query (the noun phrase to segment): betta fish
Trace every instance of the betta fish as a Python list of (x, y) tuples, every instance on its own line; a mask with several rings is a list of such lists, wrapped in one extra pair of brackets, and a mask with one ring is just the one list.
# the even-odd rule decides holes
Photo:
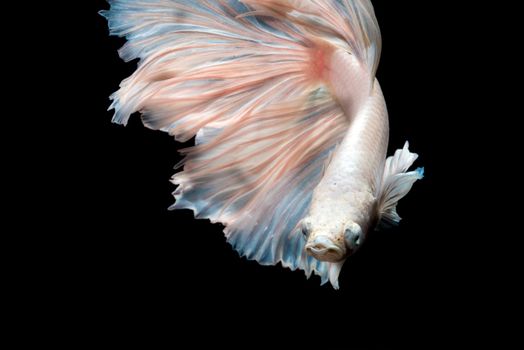
[(328, 281), (337, 289), (340, 270), (346, 259), (361, 247), (369, 232), (381, 223), (396, 224), (401, 220), (396, 211), (397, 202), (407, 194), (416, 180), (423, 178), (423, 168), (407, 171), (418, 156), (408, 150), (408, 143), (386, 160), (389, 130), (388, 113), (380, 85), (375, 76), (381, 51), (381, 36), (372, 4), (366, 0), (110, 0), (110, 9), (100, 13), (108, 20), (110, 33), (128, 39), (118, 53), (124, 61), (139, 59), (137, 70), (120, 84), (120, 89), (111, 96), (114, 122), (125, 125), (133, 112), (140, 112), (145, 127), (166, 132), (182, 143), (195, 137), (195, 146), (181, 150), (185, 158), (178, 166), (184, 169), (173, 176), (175, 204), (171, 208), (192, 210), (196, 218), (206, 218), (215, 223), (222, 223), (227, 240), (239, 254), (264, 265), (281, 265), (293, 270), (302, 269), (308, 278), (314, 273), (320, 276), (322, 284)]

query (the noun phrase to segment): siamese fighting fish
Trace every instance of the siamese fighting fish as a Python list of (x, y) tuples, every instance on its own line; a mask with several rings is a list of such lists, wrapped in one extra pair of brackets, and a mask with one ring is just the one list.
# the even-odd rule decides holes
[(423, 177), (423, 168), (408, 171), (418, 155), (408, 151), (408, 143), (386, 159), (389, 129), (387, 108), (380, 85), (375, 76), (381, 50), (381, 36), (371, 1), (364, 0), (109, 0), (110, 9), (100, 12), (108, 20), (110, 33), (128, 39), (118, 53), (124, 61), (139, 60), (137, 69), (112, 96), (113, 121), (125, 125), (133, 112), (140, 112), (145, 127), (166, 132), (182, 143), (196, 137), (194, 146), (181, 150), (185, 158), (178, 166), (184, 169), (173, 176), (175, 204), (171, 208), (192, 210), (196, 218), (206, 218), (215, 223), (223, 223), (225, 238), (239, 254), (264, 265), (281, 265), (293, 270), (302, 269), (309, 279), (312, 273), (320, 276), (322, 284), (329, 282), (338, 290), (338, 277), (345, 260), (361, 247), (367, 235), (381, 223), (396, 224), (401, 220), (396, 211), (397, 202), (409, 192), (414, 182)]

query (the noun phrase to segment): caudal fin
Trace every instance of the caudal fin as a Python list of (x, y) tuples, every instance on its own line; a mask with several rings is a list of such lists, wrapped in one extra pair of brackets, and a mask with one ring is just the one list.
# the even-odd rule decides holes
[[(119, 90), (112, 96), (115, 122), (125, 124), (132, 112), (141, 111), (145, 126), (168, 132), (178, 140), (185, 141), (196, 135), (196, 145), (185, 150), (184, 170), (174, 176), (176, 202), (172, 208), (191, 208), (197, 217), (223, 223), (227, 239), (240, 254), (263, 264), (281, 264), (292, 269), (303, 269), (308, 277), (313, 272), (321, 276), (323, 284), (329, 280), (336, 286), (340, 266), (318, 261), (304, 253), (304, 238), (296, 227), (309, 208), (313, 190), (319, 182), (330, 155), (343, 138), (349, 123), (323, 80), (324, 58), (330, 47), (339, 46), (359, 57), (371, 70), (375, 69), (380, 45), (379, 33), (369, 0), (337, 0), (302, 2), (283, 0), (279, 1), (223, 0), (110, 0), (111, 10), (101, 12), (108, 20), (112, 34), (126, 37), (129, 42), (119, 51), (123, 60), (141, 59), (136, 72), (122, 83)], [(310, 24), (316, 22), (323, 23), (318, 31)]]

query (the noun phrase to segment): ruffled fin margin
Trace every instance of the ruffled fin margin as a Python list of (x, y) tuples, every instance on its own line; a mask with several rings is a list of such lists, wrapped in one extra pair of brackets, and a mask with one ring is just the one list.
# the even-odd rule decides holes
[(409, 144), (407, 141), (402, 149), (398, 149), (393, 156), (387, 158), (384, 171), (380, 195), (379, 194), (378, 207), (379, 217), (382, 225), (397, 225), (401, 219), (396, 210), (397, 203), (401, 199), (410, 191), (415, 181), (422, 179), (424, 172), (424, 168), (417, 168), (416, 170), (407, 172), (407, 171), (418, 157), (416, 153), (412, 153), (408, 150)]
[[(322, 75), (322, 55), (334, 45), (353, 53), (372, 69), (376, 69), (380, 48), (380, 36), (371, 5), (368, 0), (344, 1), (337, 0), (302, 2), (293, 1), (183, 0), (109, 0), (112, 9), (100, 12), (108, 19), (111, 34), (126, 37), (128, 41), (120, 51), (121, 57), (127, 61), (139, 58), (138, 67), (134, 74), (122, 82), (118, 91), (113, 94), (114, 123), (126, 124), (132, 112), (140, 111), (146, 127), (166, 131), (182, 142), (196, 136), (196, 145), (185, 150), (184, 170), (173, 177), (176, 188), (174, 209), (190, 208), (197, 217), (223, 223), (227, 239), (240, 254), (265, 265), (281, 264), (291, 269), (303, 269), (308, 277), (313, 273), (320, 275), (323, 284), (329, 281), (337, 288), (341, 264), (321, 262), (307, 255), (304, 250), (305, 240), (297, 228), (308, 209), (312, 195), (333, 152), (347, 131), (348, 121), (327, 88)], [(318, 27), (309, 25), (316, 22), (322, 24)]]

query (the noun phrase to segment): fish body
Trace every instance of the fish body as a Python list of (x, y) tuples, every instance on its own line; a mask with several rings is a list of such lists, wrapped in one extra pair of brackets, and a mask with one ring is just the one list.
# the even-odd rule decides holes
[(346, 63), (354, 58), (342, 52), (344, 65), (335, 65), (340, 74), (333, 74), (332, 82), (336, 87), (336, 94), (350, 123), (347, 132), (329, 164), (323, 177), (314, 192), (309, 214), (304, 220), (303, 231), (308, 238), (306, 246), (307, 251), (318, 259), (333, 262), (341, 261), (356, 250), (362, 243), (365, 235), (376, 221), (379, 216), (377, 202), (386, 156), (389, 129), (386, 105), (378, 81), (370, 83), (366, 72), (351, 72), (351, 70), (363, 70), (358, 64)]
[(132, 112), (140, 111), (146, 127), (168, 132), (181, 142), (195, 136), (195, 146), (182, 151), (186, 157), (172, 180), (176, 185), (174, 209), (192, 209), (196, 217), (222, 223), (227, 240), (241, 255), (265, 265), (281, 264), (285, 267), (304, 270), (308, 278), (313, 272), (338, 289), (338, 276), (344, 260), (361, 246), (367, 234), (381, 221), (396, 225), (401, 220), (396, 211), (396, 204), (422, 176), (422, 169), (407, 171), (418, 156), (408, 151), (408, 143), (391, 157), (386, 158), (389, 130), (387, 109), (380, 86), (375, 76), (380, 54), (381, 37), (370, 0), (201, 0), (153, 0), (146, 2), (135, 0), (110, 0), (111, 9), (101, 13), (108, 19), (112, 34), (126, 37), (128, 42), (119, 52), (124, 60), (140, 59), (136, 72), (122, 83), (119, 90), (112, 95), (115, 122), (125, 124)]

